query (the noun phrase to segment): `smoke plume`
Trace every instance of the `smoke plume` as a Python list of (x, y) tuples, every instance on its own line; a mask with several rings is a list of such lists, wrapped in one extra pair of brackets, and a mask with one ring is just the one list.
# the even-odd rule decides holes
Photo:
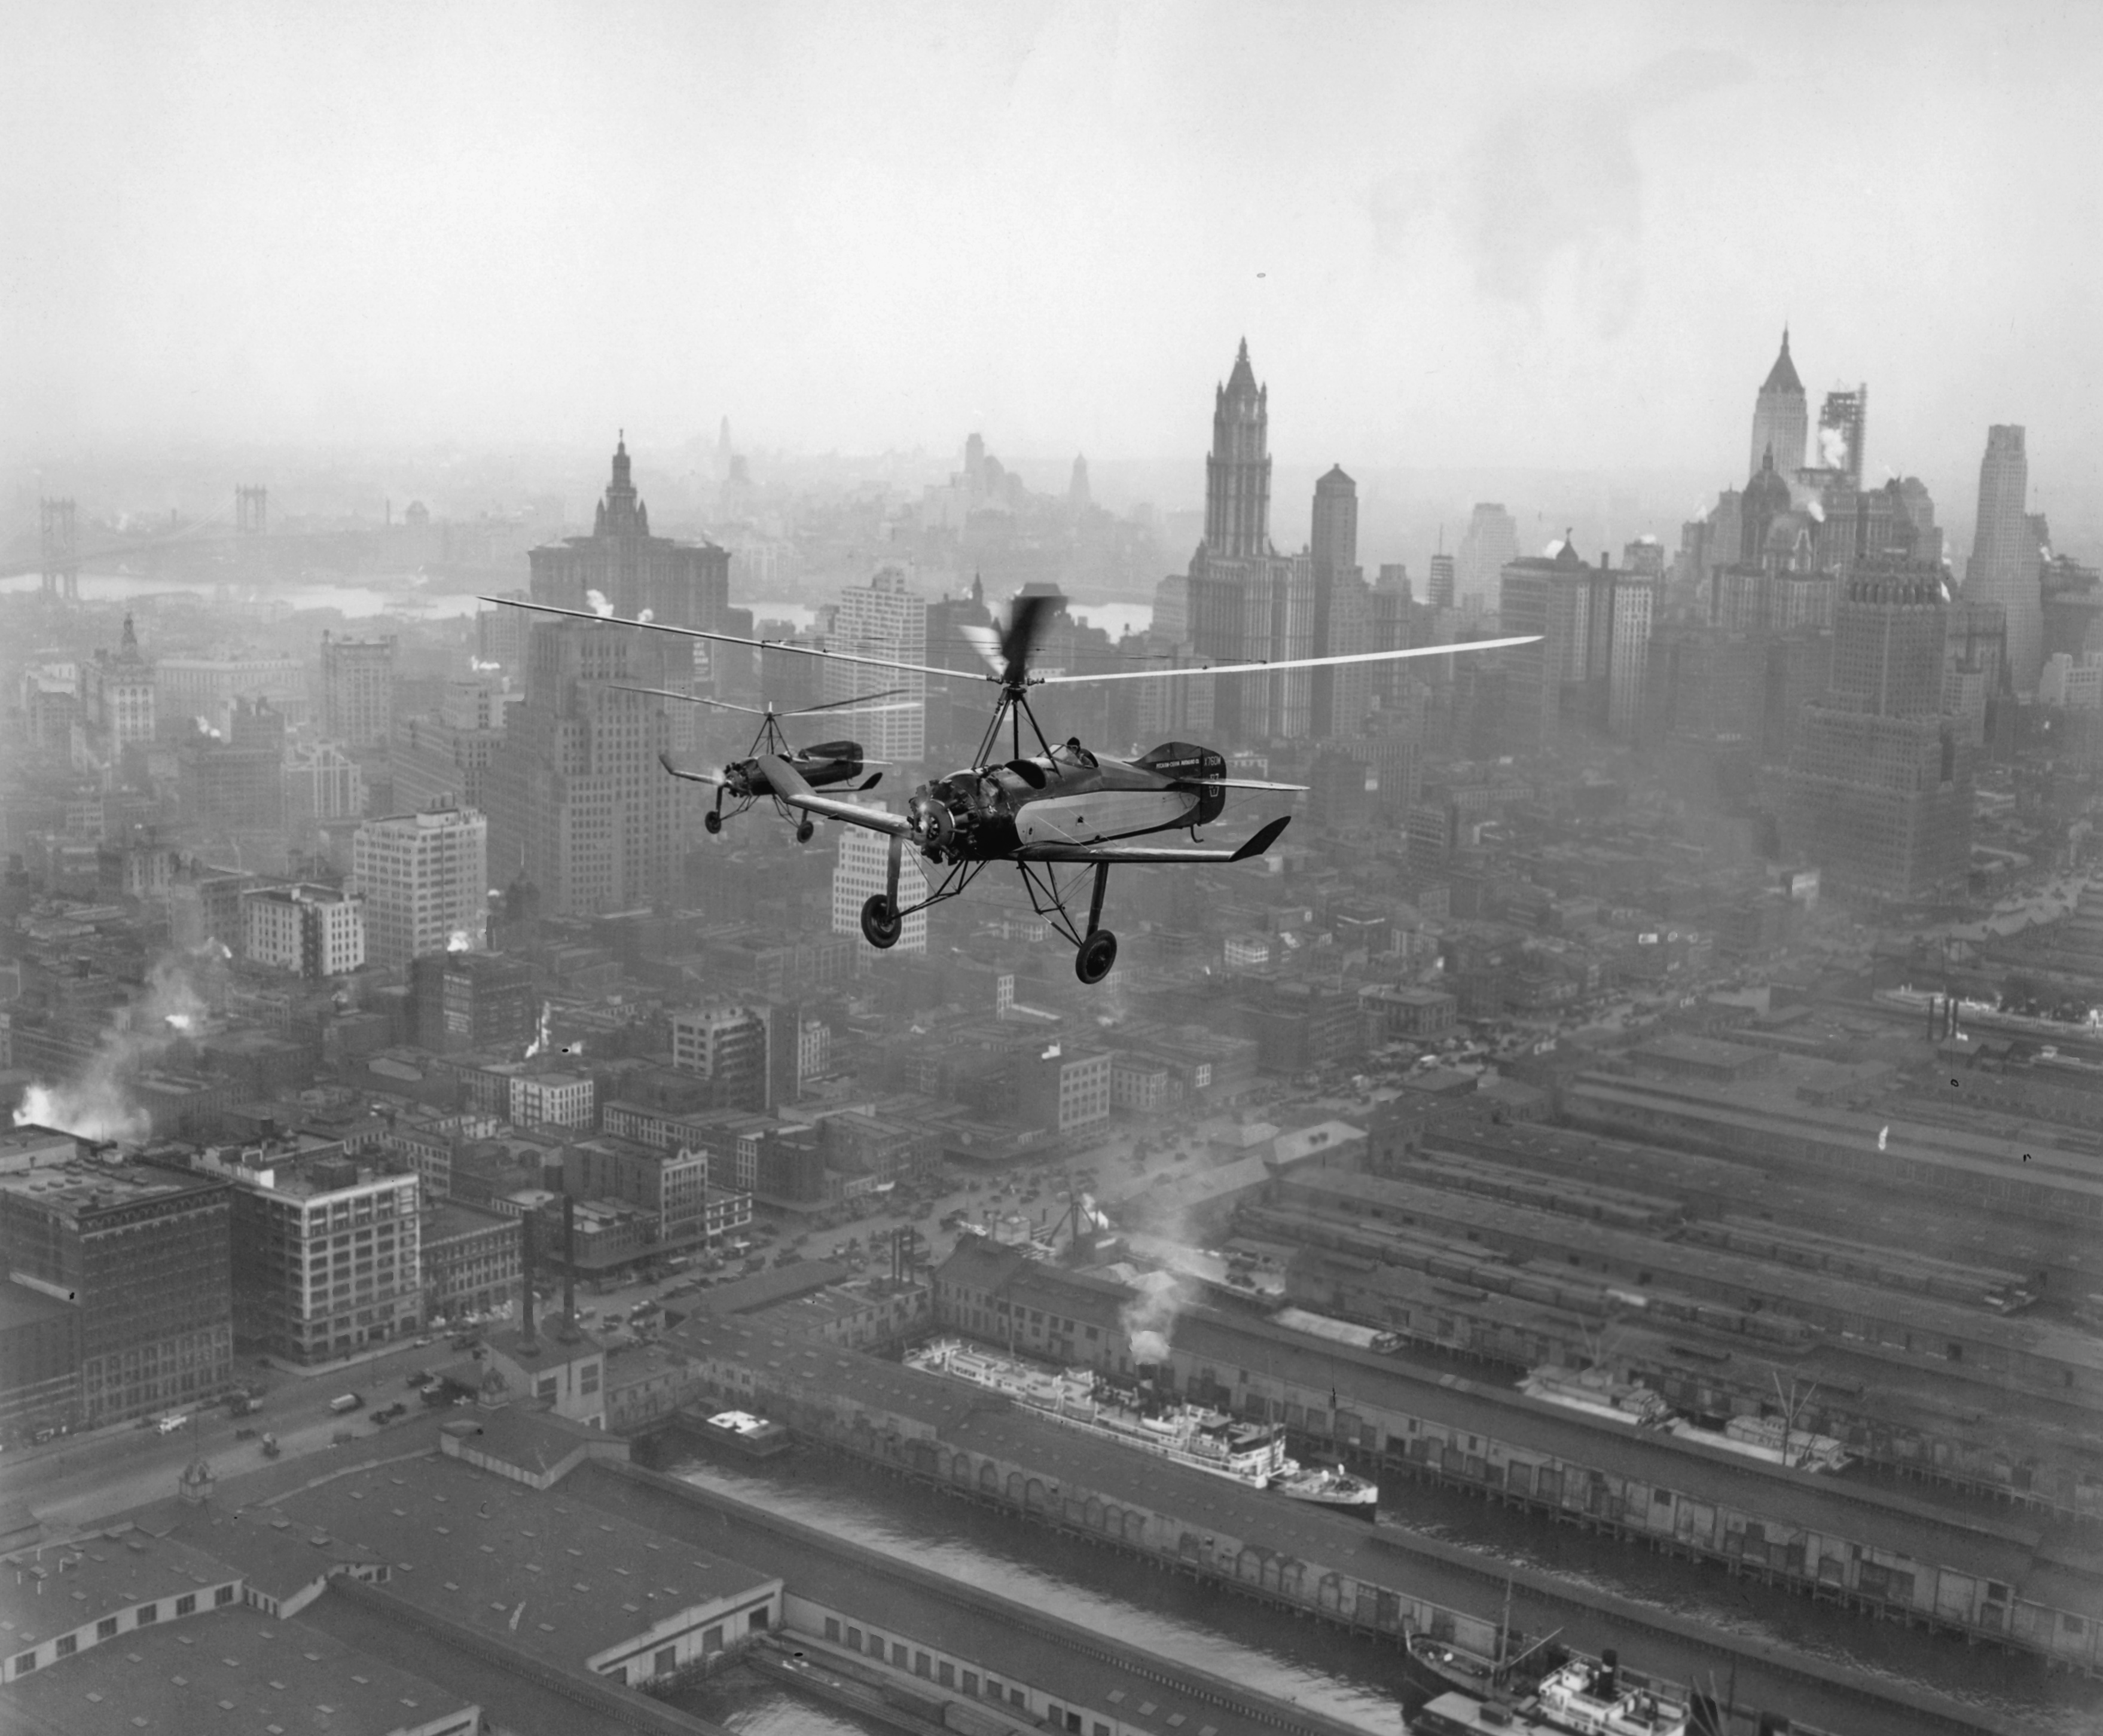
[(134, 1080), (178, 1043), (199, 1029), (208, 1006), (192, 982), (192, 970), (219, 962), (214, 952), (191, 959), (177, 954), (162, 957), (150, 970), (144, 996), (115, 1015), (78, 1076), (62, 1084), (33, 1083), (14, 1112), (15, 1126), (38, 1124), (100, 1141), (142, 1143), (151, 1134), (151, 1117), (135, 1097)]
[(1184, 1280), (1174, 1272), (1158, 1270), (1143, 1274), (1136, 1281), (1137, 1295), (1121, 1310), (1120, 1323), (1132, 1346), (1132, 1360), (1136, 1365), (1166, 1363), (1169, 1356), (1169, 1334), (1184, 1303)]

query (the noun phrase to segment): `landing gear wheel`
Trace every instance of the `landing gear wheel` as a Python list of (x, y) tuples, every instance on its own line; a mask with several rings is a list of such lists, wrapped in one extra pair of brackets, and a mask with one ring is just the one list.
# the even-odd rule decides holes
[(703, 822), (705, 830), (711, 835), (719, 833), (722, 825), (722, 819), (719, 813), (712, 810), (704, 813)]
[(902, 917), (891, 910), (889, 901), (883, 894), (873, 895), (865, 902), (860, 912), (860, 926), (865, 938), (873, 947), (887, 951), (896, 944), (902, 933)]
[(1108, 975), (1117, 959), (1118, 944), (1114, 933), (1106, 929), (1096, 929), (1087, 936), (1075, 954), (1075, 972), (1081, 983), (1090, 986), (1098, 983)]
[(813, 821), (807, 819), (798, 823), (794, 833), (795, 840), (799, 845), (809, 843), (815, 833), (815, 825)]

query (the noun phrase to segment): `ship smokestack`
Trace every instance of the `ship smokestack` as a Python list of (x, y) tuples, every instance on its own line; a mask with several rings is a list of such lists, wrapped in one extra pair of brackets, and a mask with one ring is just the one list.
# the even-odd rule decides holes
[(1618, 1653), (1611, 1647), (1602, 1650), (1598, 1693), (1599, 1698), (1610, 1701), (1616, 1696), (1618, 1677)]

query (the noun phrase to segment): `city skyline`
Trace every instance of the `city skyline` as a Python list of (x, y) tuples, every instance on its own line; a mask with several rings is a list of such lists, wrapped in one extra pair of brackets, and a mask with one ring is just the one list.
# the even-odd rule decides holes
[[(1014, 450), (1151, 458), (1190, 450), (1179, 407), (1216, 378), (1222, 334), (1243, 335), (1293, 394), (1272, 444), (1321, 469), (1434, 464), (1737, 468), (1734, 431), (1714, 416), (1787, 321), (1808, 392), (1877, 381), (1880, 450), (1894, 468), (1949, 483), (1988, 424), (2021, 421), (2036, 435), (2041, 487), (2067, 486), (2103, 415), (2078, 388), (2099, 359), (2078, 306), (2087, 176), (2063, 175), (2063, 202), (2024, 195), (2043, 165), (2093, 160), (2071, 97), (2094, 67), (2099, 33), (2080, 18), (2025, 31), (1995, 12), (1895, 33), (1883, 7), (1816, 20), (1822, 53), (1809, 64), (1767, 7), (1675, 15), (1607, 7), (1527, 42), (1487, 19), (1340, 11), (1329, 33), (1176, 10), (1096, 16), (1056, 7), (955, 30), (910, 7), (879, 34), (855, 15), (783, 7), (738, 20), (657, 12), (634, 24), (660, 51), (594, 73), (595, 21), (558, 10), (523, 33), (425, 21), (394, 52), (382, 18), (243, 26), (238, 10), (176, 11), (132, 33), (71, 17), (27, 28), (12, 112), (29, 134), (65, 103), (67, 152), (20, 152), (0, 207), (36, 244), (2, 294), (17, 337), (0, 355), (22, 451), (133, 435), (269, 439), (563, 437), (579, 423), (624, 424), (657, 448), (731, 420), (757, 443), (874, 451), (936, 445), (982, 425)], [(1260, 67), (1279, 125), (1231, 137), (1203, 120), (1225, 91)], [(1823, 186), (1867, 189), (1867, 198), (1814, 198), (1763, 144), (1798, 135)], [(674, 95), (696, 72), (727, 95), (703, 117)], [(1398, 139), (1387, 114), (1406, 89), (1414, 122)], [(1947, 246), (1990, 209), (1985, 246)], [(1845, 83), (1847, 67), (1874, 51), (1879, 79)], [(514, 269), (553, 244), (563, 270)]]

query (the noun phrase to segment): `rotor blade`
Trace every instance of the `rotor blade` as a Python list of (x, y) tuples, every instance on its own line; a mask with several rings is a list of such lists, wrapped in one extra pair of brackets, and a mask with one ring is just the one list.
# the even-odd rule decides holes
[(602, 626), (627, 627), (717, 643), (738, 645), (767, 651), (778, 651), (860, 666), (891, 669), (974, 682), (996, 679), (990, 675), (828, 650), (784, 641), (757, 639), (652, 621), (640, 621), (518, 599), (478, 594), (478, 601)]
[(768, 715), (764, 708), (750, 707), (719, 700), (711, 697), (682, 693), (676, 690), (610, 682), (607, 686), (618, 690), (666, 698), (724, 710), (756, 715)]
[(873, 701), (889, 699), (909, 690), (901, 687), (858, 695), (847, 699), (797, 708), (780, 714), (784, 716), (803, 715), (831, 710), (858, 708)]
[(712, 771), (683, 770), (674, 766), (668, 754), (660, 754), (660, 761), (663, 769), (674, 778), (719, 788), (727, 787), (727, 781), (721, 774)]
[(1042, 684), (1077, 684), (1119, 680), (1161, 679), (1207, 674), (1232, 674), (1394, 660), (1507, 648), (1538, 642), (1540, 635), (1381, 651), (1207, 666), (1187, 665), (1161, 669), (1115, 671), (1096, 673), (1053, 675), (1035, 677)]
[(776, 716), (784, 717), (810, 715), (827, 710), (873, 713), (900, 713), (915, 709), (921, 704), (920, 701), (909, 700), (875, 704), (856, 704), (808, 708), (803, 710), (779, 713)]
[(818, 796), (798, 771), (776, 755), (760, 756), (758, 763), (777, 799), (801, 810), (900, 837), (909, 837), (913, 826), (906, 816), (864, 807), (851, 802)]
[(1158, 846), (1118, 842), (1089, 845), (1029, 844), (1019, 846), (1014, 853), (1019, 861), (1083, 864), (1225, 864), (1239, 862), (1266, 852), (1290, 823), (1289, 817), (1282, 817), (1266, 824), (1239, 846)]
[(1229, 789), (1262, 792), (1302, 793), (1312, 787), (1295, 784), (1260, 780), (1225, 778), (1193, 777), (1177, 780), (1179, 784), (1199, 786), (1208, 788)]

